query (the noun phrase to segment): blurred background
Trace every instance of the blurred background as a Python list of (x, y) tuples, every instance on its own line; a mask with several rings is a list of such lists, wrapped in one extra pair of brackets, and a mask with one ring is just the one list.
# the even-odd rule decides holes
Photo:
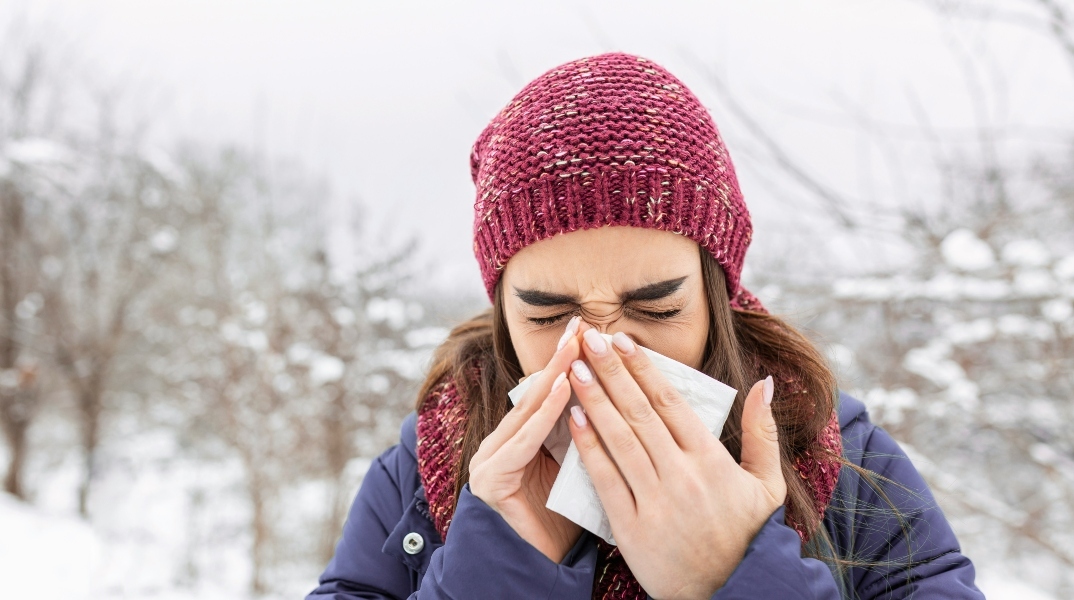
[(989, 598), (1074, 599), (1074, 235), (1074, 4), (1069, 0), (762, 0), (746, 2), (356, 2), (249, 0), (6, 0), (0, 11), (0, 596), (46, 598), (296, 598), (310, 590), (330, 557), (348, 507), (371, 460), (396, 441), (432, 350), (455, 323), (487, 306), (471, 247), (470, 146), (484, 125), (525, 83), (563, 61), (618, 49), (653, 58), (681, 78), (708, 105), (730, 148), (757, 228), (744, 280), (765, 303), (807, 329), (828, 354), (845, 390), (861, 398), (914, 459), (955, 528)]

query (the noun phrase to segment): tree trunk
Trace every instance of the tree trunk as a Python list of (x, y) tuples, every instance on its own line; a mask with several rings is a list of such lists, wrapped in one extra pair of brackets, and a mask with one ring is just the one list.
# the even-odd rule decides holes
[(253, 537), (251, 553), (252, 557), (251, 592), (256, 596), (266, 593), (268, 588), (265, 576), (271, 533), (266, 504), (266, 492), (265, 485), (261, 478), (255, 474), (255, 465), (247, 465), (248, 471), (248, 488), (251, 504), (251, 526)]
[(333, 557), (336, 545), (345, 516), (346, 502), (343, 477), (348, 461), (352, 455), (352, 446), (348, 434), (345, 390), (338, 385), (323, 421), (325, 438), (324, 443), (329, 485), (332, 487), (329, 500), (330, 504), (324, 521), (318, 554), (325, 564)]
[(84, 463), (83, 470), (83, 477), (79, 487), (78, 494), (79, 514), (84, 518), (88, 518), (88, 505), (91, 487), (96, 475), (96, 456), (99, 443), (99, 431), (102, 405), (101, 398), (101, 387), (98, 382), (92, 382), (78, 394), (81, 423), (81, 439)]
[(3, 431), (10, 450), (10, 457), (6, 474), (4, 480), (4, 491), (23, 500), (27, 499), (22, 481), (22, 471), (27, 453), (26, 442), (30, 422), (35, 403), (36, 390), (29, 389), (25, 390), (18, 389), (11, 393), (3, 393), (0, 397), (0, 422), (3, 426)]

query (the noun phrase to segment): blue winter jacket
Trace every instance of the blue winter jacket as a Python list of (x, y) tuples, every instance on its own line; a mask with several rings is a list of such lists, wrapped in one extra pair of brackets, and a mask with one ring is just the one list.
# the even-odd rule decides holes
[[(464, 486), (445, 545), (433, 525), (417, 470), (415, 416), (412, 412), (403, 423), (400, 442), (374, 460), (356, 496), (334, 556), (307, 599), (366, 599), (459, 600), (528, 598), (588, 600), (592, 595), (597, 554), (596, 538), (586, 531), (559, 565), (518, 536), (502, 518)], [(784, 523), (784, 508), (777, 509), (751, 542), (743, 559), (714, 599), (895, 599), (983, 599), (974, 583), (974, 566), (960, 551), (956, 537), (920, 475), (893, 439), (881, 428), (870, 422), (863, 403), (844, 394), (840, 398), (839, 416), (846, 459), (894, 482), (881, 488), (901, 514), (901, 523), (874, 488), (844, 466), (824, 523), (840, 556), (850, 555), (870, 566), (850, 568), (840, 575), (823, 562), (802, 557), (799, 535)], [(682, 540), (703, 551), (702, 540)]]

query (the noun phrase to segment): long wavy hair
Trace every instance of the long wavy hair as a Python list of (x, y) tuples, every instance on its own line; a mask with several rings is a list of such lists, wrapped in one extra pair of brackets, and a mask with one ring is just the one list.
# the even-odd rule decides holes
[[(710, 254), (699, 247), (702, 277), (709, 311), (709, 328), (701, 370), (739, 391), (719, 438), (737, 462), (741, 457), (741, 418), (745, 396), (754, 383), (772, 373), (776, 382), (772, 407), (778, 430), (782, 469), (788, 492), (787, 512), (809, 535), (811, 541), (803, 546), (803, 554), (829, 563), (844, 584), (847, 567), (863, 565), (860, 561), (838, 556), (815, 508), (811, 489), (794, 468), (795, 460), (808, 455), (830, 458), (853, 470), (877, 488), (875, 475), (835, 455), (819, 443), (820, 434), (829, 423), (838, 395), (836, 378), (816, 346), (788, 322), (771, 314), (731, 308), (723, 271)], [(434, 354), (431, 366), (417, 399), (418, 412), (437, 386), (451, 377), (468, 413), (455, 480), (455, 503), (469, 476), (469, 463), (484, 439), (495, 429), (509, 409), (508, 393), (523, 375), (505, 320), (502, 281), (495, 290), (493, 306), (454, 328)]]

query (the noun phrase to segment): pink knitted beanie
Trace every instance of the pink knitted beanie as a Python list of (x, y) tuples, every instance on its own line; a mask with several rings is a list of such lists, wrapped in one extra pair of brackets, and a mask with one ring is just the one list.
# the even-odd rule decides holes
[(477, 189), (474, 224), (474, 249), (490, 300), (507, 261), (523, 247), (556, 234), (611, 225), (653, 228), (685, 235), (707, 250), (723, 268), (733, 306), (748, 308), (759, 307), (754, 298), (739, 288), (743, 261), (751, 236), (751, 223), (728, 152), (709, 113), (676, 77), (647, 59), (622, 53), (609, 53), (573, 61), (553, 69), (528, 84), (488, 125), (475, 143), (471, 155), (471, 174)]

